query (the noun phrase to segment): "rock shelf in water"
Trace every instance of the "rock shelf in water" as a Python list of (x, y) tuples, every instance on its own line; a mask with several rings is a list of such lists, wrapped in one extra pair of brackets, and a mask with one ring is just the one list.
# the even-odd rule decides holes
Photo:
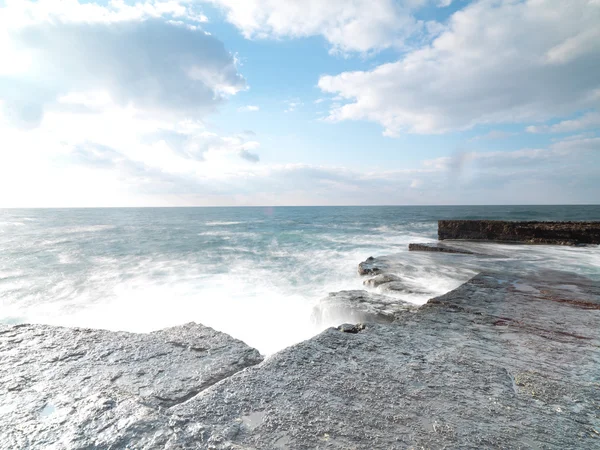
[(409, 243), (409, 251), (414, 251), (437, 252), (446, 253), (467, 254), (471, 255), (474, 254), (472, 251), (435, 243), (436, 244), (424, 243)]
[(580, 244), (600, 244), (600, 221), (592, 222), (539, 222), (534, 221), (520, 222), (488, 220), (439, 220), (438, 225), (438, 240), (466, 240), (519, 242), (537, 244), (575, 245)]
[[(146, 335), (34, 325), (0, 327), (0, 448), (98, 449), (103, 448), (162, 449), (301, 449), (508, 448), (600, 448), (600, 284), (572, 274), (548, 271), (532, 275), (482, 273), (453, 291), (431, 300), (418, 310), (395, 311), (392, 323), (344, 324), (284, 350), (263, 361), (257, 351), (228, 336), (201, 325), (190, 324)], [(352, 292), (332, 296), (337, 297), (354, 297)]]

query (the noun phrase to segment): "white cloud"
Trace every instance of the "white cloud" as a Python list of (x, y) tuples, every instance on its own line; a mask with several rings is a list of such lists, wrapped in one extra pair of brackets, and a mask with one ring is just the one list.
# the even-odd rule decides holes
[(583, 109), (597, 108), (600, 103), (600, 77), (596, 76), (600, 60), (600, 3), (587, 0), (526, 0), (480, 0), (453, 14), (445, 30), (431, 44), (408, 53), (396, 62), (381, 65), (370, 71), (345, 72), (335, 76), (322, 76), (318, 85), (324, 92), (341, 96), (347, 103), (331, 109), (328, 120), (366, 120), (381, 123), (387, 136), (404, 132), (419, 133), (439, 133), (470, 128), (477, 124), (514, 123), (549, 120), (554, 117), (567, 115)]
[(303, 102), (302, 102), (298, 99), (293, 99), (295, 100), (290, 100), (286, 101), (287, 107), (284, 111), (284, 113), (288, 113), (296, 111), (299, 107), (303, 106)]
[(498, 140), (502, 139), (516, 135), (516, 133), (512, 132), (505, 131), (499, 130), (492, 130), (487, 133), (482, 135), (476, 136), (470, 139), (471, 141), (488, 140)]
[(184, 19), (188, 21), (200, 23), (208, 21), (206, 17), (195, 9), (193, 4), (185, 1), (175, 0), (137, 2), (131, 5), (126, 3), (122, 0), (112, 0), (105, 5), (94, 3), (81, 3), (77, 0), (39, 0), (35, 2), (24, 0), (6, 0), (6, 6), (3, 10), (4, 25), (11, 27), (21, 27), (38, 24), (43, 22), (76, 23), (102, 23), (106, 24), (127, 21), (137, 21), (154, 18), (168, 17), (174, 19)]
[[(106, 7), (73, 1), (44, 0), (40, 2), (10, 1), (0, 12), (0, 59), (8, 70), (0, 70), (0, 93), (9, 117), (22, 126), (37, 126), (47, 109), (80, 109), (105, 107), (108, 103), (131, 107), (149, 114), (155, 114), (199, 117), (213, 110), (225, 97), (246, 88), (245, 81), (238, 72), (234, 59), (221, 42), (196, 27), (172, 21), (173, 18), (196, 22), (203, 19), (176, 1), (166, 2), (140, 3), (130, 6), (117, 1)], [(90, 97), (101, 96), (102, 106)]]
[[(203, 124), (197, 121), (173, 122), (141, 117), (129, 108), (112, 106), (106, 110), (84, 114), (60, 111), (47, 111), (38, 127), (28, 130), (15, 128), (0, 115), (0, 148), (12, 150), (0, 152), (0, 206), (101, 206), (166, 204), (170, 201), (180, 202), (190, 192), (214, 193), (223, 187), (218, 182), (242, 171), (258, 162), (259, 143), (248, 132), (231, 136), (220, 136), (206, 130)], [(175, 194), (179, 199), (170, 197)]]
[(246, 38), (269, 38), (322, 36), (331, 44), (333, 52), (370, 52), (402, 44), (405, 39), (419, 29), (421, 25), (411, 16), (411, 9), (426, 3), (421, 0), (352, 0), (301, 0), (206, 0), (220, 7), (226, 12), (226, 19), (240, 30)]
[(589, 112), (576, 119), (570, 120), (565, 120), (553, 125), (549, 125), (527, 126), (526, 131), (530, 133), (564, 133), (593, 128), (600, 127), (600, 113), (596, 112)]
[(250, 132), (232, 136), (219, 136), (207, 130), (202, 120), (229, 96), (247, 87), (234, 59), (221, 42), (197, 27), (205, 18), (186, 1), (152, 1), (129, 5), (117, 0), (105, 6), (68, 0), (43, 0), (36, 2), (9, 0), (0, 10), (0, 149), (0, 204), (7, 206), (105, 206), (146, 204), (150, 201), (167, 204), (193, 187), (209, 194), (214, 191), (210, 181), (260, 161), (256, 149), (260, 146)]
[(320, 204), (377, 204), (554, 203), (593, 202), (597, 195), (600, 172), (600, 137), (559, 141), (547, 148), (500, 152), (469, 152), (423, 162), (414, 167), (397, 170), (350, 169), (345, 167), (290, 164), (257, 163), (259, 144), (254, 133), (246, 131), (238, 135), (222, 136), (209, 132), (201, 122), (192, 120), (174, 122), (140, 117), (128, 108), (112, 106), (107, 110), (85, 114), (60, 111), (48, 111), (38, 127), (28, 131), (8, 126), (0, 116), (0, 148), (12, 148), (12, 152), (0, 152), (0, 207), (15, 206), (249, 205)]
[(256, 112), (260, 110), (259, 106), (251, 105), (245, 105), (247, 106), (240, 107), (236, 110), (239, 112)]

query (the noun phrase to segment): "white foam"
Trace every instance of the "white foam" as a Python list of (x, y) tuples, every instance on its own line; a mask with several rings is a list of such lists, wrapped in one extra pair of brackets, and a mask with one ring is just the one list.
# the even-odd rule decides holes
[[(534, 267), (563, 269), (600, 278), (600, 255), (597, 247), (573, 248), (541, 246), (510, 246), (498, 244), (464, 244), (475, 251), (494, 253), (495, 257), (407, 252), (407, 244), (414, 241), (429, 242), (433, 239), (389, 227), (372, 233), (337, 235), (333, 233), (319, 233), (299, 243), (286, 241), (293, 234), (301, 235), (300, 230), (294, 230), (271, 240), (266, 249), (263, 244), (251, 247), (258, 233), (211, 230), (202, 234), (230, 239), (226, 246), (215, 249), (199, 249), (190, 256), (96, 256), (66, 249), (55, 253), (54, 248), (70, 241), (60, 236), (35, 243), (36, 247), (52, 251), (59, 264), (35, 275), (11, 269), (13, 261), (0, 259), (0, 322), (31, 322), (145, 332), (194, 321), (227, 333), (268, 354), (308, 338), (321, 331), (324, 327), (315, 327), (311, 318), (313, 306), (329, 292), (365, 288), (356, 270), (357, 264), (368, 257), (396, 253), (401, 269), (399, 274), (410, 288), (423, 293), (396, 293), (399, 298), (418, 304), (456, 288), (481, 269), (505, 267), (516, 262), (523, 262)], [(79, 232), (103, 230), (102, 226), (76, 227)]]
[(210, 221), (205, 223), (206, 226), (225, 226), (236, 225), (245, 223), (247, 222), (233, 221)]

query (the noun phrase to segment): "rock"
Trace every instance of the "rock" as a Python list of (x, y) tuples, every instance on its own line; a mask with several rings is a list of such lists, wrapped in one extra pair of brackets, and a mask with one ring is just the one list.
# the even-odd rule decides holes
[(355, 334), (365, 329), (365, 325), (361, 324), (354, 324), (356, 325), (350, 324), (343, 324), (336, 328), (342, 332)]
[(400, 315), (393, 324), (369, 324), (359, 333), (342, 333), (332, 328), (311, 339), (277, 353), (261, 364), (234, 375), (185, 403), (171, 408), (178, 418), (178, 443), (194, 442), (197, 448), (309, 449), (500, 448), (598, 448), (600, 444), (599, 390), (597, 384), (600, 374), (600, 314), (600, 289), (597, 282), (553, 274), (543, 274), (536, 278), (516, 277), (490, 273), (480, 275), (456, 290), (434, 300), (415, 313)]
[(369, 257), (358, 265), (358, 271), (359, 275), (376, 275), (384, 272), (387, 267), (385, 263), (373, 257)]
[[(396, 294), (431, 294), (430, 292), (422, 289), (419, 289), (406, 282), (402, 281), (400, 277), (390, 273), (383, 273), (363, 281), (363, 285), (374, 288), (379, 288), (380, 291), (384, 292), (388, 292)], [(398, 301), (395, 297), (393, 300), (388, 300), (391, 302)]]
[[(168, 449), (288, 449), (521, 448), (540, 447), (551, 449), (600, 447), (600, 389), (600, 284), (576, 275), (551, 271), (533, 274), (482, 273), (448, 294), (433, 299), (416, 311), (398, 313), (393, 323), (367, 323), (363, 329), (352, 321), (281, 351), (261, 363), (258, 353), (232, 338), (205, 327), (190, 325), (144, 335), (26, 325), (0, 328), (0, 448), (93, 449), (97, 448)], [(180, 395), (201, 389), (201, 394), (185, 399)], [(345, 294), (331, 298), (356, 298), (359, 294)]]
[(473, 254), (473, 252), (468, 250), (451, 247), (439, 244), (430, 244), (411, 243), (409, 246), (409, 251), (415, 251), (438, 252), (446, 253), (467, 254)]
[(399, 315), (416, 307), (411, 304), (392, 297), (372, 293), (362, 290), (350, 290), (331, 293), (320, 301), (313, 311), (313, 321), (319, 326), (346, 321), (355, 323), (362, 322), (391, 323)]
[(212, 385), (245, 368), (263, 361), (258, 351), (227, 335), (201, 325), (192, 323), (147, 334), (141, 334), (37, 325), (4, 326), (0, 328), (0, 428), (0, 449), (30, 448), (157, 448), (177, 432), (171, 424), (169, 408), (188, 400)]
[(404, 282), (397, 281), (395, 282), (385, 283), (379, 286), (380, 291), (384, 293), (387, 292), (398, 294), (431, 294), (431, 292), (411, 285)]
[(439, 220), (438, 225), (438, 239), (443, 240), (447, 239), (464, 240), (505, 241), (538, 244), (572, 245), (581, 244), (600, 244), (600, 221), (596, 222), (519, 222), (484, 220)]
[(363, 281), (363, 285), (375, 288), (383, 284), (395, 281), (401, 281), (400, 277), (393, 274), (387, 273), (379, 274), (372, 278)]

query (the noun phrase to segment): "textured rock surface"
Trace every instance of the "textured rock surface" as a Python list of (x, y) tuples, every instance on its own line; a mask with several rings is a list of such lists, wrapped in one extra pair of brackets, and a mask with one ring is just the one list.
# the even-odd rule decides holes
[(438, 239), (443, 240), (447, 239), (466, 240), (509, 241), (543, 244), (573, 245), (578, 244), (600, 244), (600, 222), (515, 222), (484, 220), (439, 220), (438, 225)]
[(451, 247), (441, 244), (430, 244), (414, 243), (410, 243), (409, 246), (409, 251), (416, 251), (437, 252), (446, 253), (469, 254), (473, 254), (472, 251), (455, 247)]
[[(260, 364), (237, 371), (260, 360), (259, 355), (240, 342), (196, 324), (145, 335), (31, 326), (0, 328), (1, 353), (0, 440), (2, 448), (251, 449), (546, 448), (600, 448), (600, 285), (584, 278), (558, 271), (534, 275), (480, 274), (456, 290), (430, 301), (416, 312), (399, 312), (391, 324), (342, 325), (280, 352)], [(227, 371), (204, 372), (212, 362), (214, 368), (230, 367), (232, 375), (216, 383)], [(199, 389), (200, 393), (182, 402), (184, 393)], [(179, 398), (175, 403), (163, 399)]]
[(313, 311), (313, 318), (317, 325), (324, 324), (335, 323), (341, 319), (356, 322), (367, 322), (390, 323), (399, 315), (408, 310), (414, 310), (415, 306), (411, 304), (392, 297), (372, 293), (362, 290), (349, 290), (331, 293), (320, 301)]
[(386, 267), (381, 261), (377, 262), (376, 258), (370, 257), (358, 264), (358, 271), (359, 275), (376, 275), (382, 273)]
[(507, 278), (503, 275), (482, 274), (455, 291), (436, 299), (415, 313), (405, 313), (393, 324), (367, 324), (365, 329), (351, 334), (333, 328), (312, 339), (278, 353), (260, 365), (239, 373), (173, 409), (180, 421), (180, 443), (194, 436), (198, 448), (233, 449), (296, 449), (513, 448), (600, 448), (600, 391), (598, 383), (600, 375), (600, 287), (590, 281), (556, 273), (547, 273), (535, 278)]
[(217, 382), (247, 367), (261, 362), (262, 358), (257, 351), (223, 333), (193, 323), (148, 334), (139, 334), (35, 325), (22, 325), (0, 328), (0, 449), (44, 448), (123, 448), (130, 444), (132, 448), (153, 447), (154, 440), (167, 438), (174, 433), (168, 408), (185, 401)]
[(386, 273), (380, 274), (368, 279), (363, 281), (363, 285), (375, 288), (383, 284), (393, 282), (397, 282), (401, 281), (401, 278), (393, 274)]

